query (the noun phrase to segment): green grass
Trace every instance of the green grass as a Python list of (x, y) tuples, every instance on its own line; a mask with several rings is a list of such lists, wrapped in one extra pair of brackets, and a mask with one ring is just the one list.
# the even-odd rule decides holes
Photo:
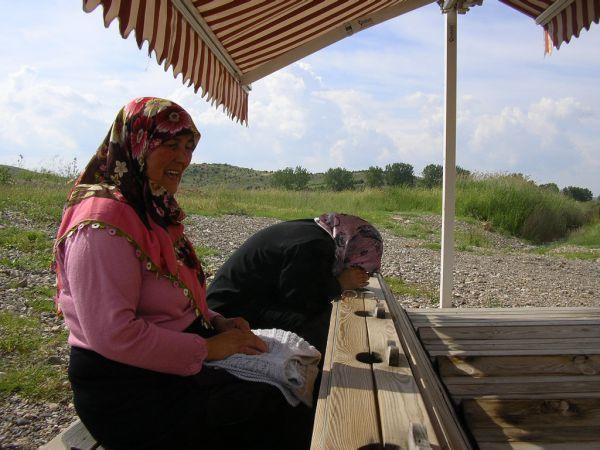
[(10, 227), (0, 228), (0, 250), (16, 250), (19, 254), (11, 258), (4, 256), (0, 257), (0, 265), (11, 268), (26, 270), (48, 270), (52, 261), (52, 253), (53, 239), (44, 233), (36, 230), (23, 230), (16, 227), (8, 226)]
[(38, 317), (22, 317), (10, 312), (0, 312), (0, 357), (2, 361), (0, 380), (0, 398), (16, 393), (25, 398), (40, 400), (57, 401), (65, 399), (69, 396), (69, 389), (66, 384), (67, 378), (64, 367), (51, 365), (47, 361), (48, 357), (55, 354), (54, 349), (67, 340), (67, 333), (63, 330), (49, 337), (42, 334), (42, 325)]
[(26, 305), (32, 308), (34, 311), (39, 313), (44, 312), (55, 312), (56, 308), (53, 299), (56, 292), (56, 288), (49, 286), (36, 286), (34, 287), (23, 289), (22, 295), (26, 298)]
[(14, 211), (22, 214), (37, 223), (47, 224), (59, 222), (67, 195), (69, 191), (69, 187), (63, 184), (39, 184), (33, 183), (22, 183), (11, 185), (0, 185), (0, 211)]
[(413, 283), (408, 283), (398, 277), (387, 276), (383, 278), (389, 287), (396, 296), (407, 296), (415, 298), (426, 298), (431, 304), (435, 304), (438, 299), (437, 293), (434, 292), (429, 289)]
[(468, 231), (456, 230), (455, 235), (455, 249), (462, 251), (470, 251), (476, 248), (487, 248), (491, 247), (491, 243), (484, 233), (478, 230), (474, 229), (468, 229)]
[(219, 252), (215, 249), (208, 247), (202, 246), (198, 246), (194, 248), (196, 254), (198, 258), (202, 259), (209, 256), (215, 256), (219, 254)]
[(460, 180), (457, 187), (457, 214), (472, 217), (484, 221), (489, 221), (495, 229), (503, 230), (514, 236), (522, 237), (536, 243), (550, 242), (567, 236), (569, 232), (583, 225), (588, 219), (589, 209), (595, 207), (592, 201), (587, 205), (573, 200), (561, 194), (538, 188), (535, 184), (523, 178), (514, 176), (488, 176), (473, 180)]
[(591, 248), (600, 248), (600, 220), (596, 220), (593, 222), (585, 225), (578, 230), (577, 230), (569, 236), (566, 242), (568, 244), (576, 245)]

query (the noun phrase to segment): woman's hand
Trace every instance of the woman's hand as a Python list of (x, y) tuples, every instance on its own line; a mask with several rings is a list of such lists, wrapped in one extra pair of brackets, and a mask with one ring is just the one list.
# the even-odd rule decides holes
[(213, 318), (211, 322), (216, 331), (220, 333), (233, 329), (238, 329), (244, 331), (250, 331), (250, 327), (247, 321), (241, 317), (227, 318), (218, 315)]
[(239, 353), (250, 355), (257, 355), (263, 353), (268, 349), (266, 344), (249, 330), (245, 331), (235, 328), (223, 332), (213, 337), (206, 339), (207, 346), (208, 350), (207, 361), (224, 359), (234, 354)]
[(343, 270), (337, 278), (342, 290), (351, 290), (366, 287), (368, 284), (369, 276), (366, 271), (360, 268), (356, 267), (352, 267)]

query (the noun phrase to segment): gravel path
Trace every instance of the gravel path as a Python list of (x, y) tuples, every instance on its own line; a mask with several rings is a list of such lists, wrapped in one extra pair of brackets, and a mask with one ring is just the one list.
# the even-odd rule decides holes
[[(539, 255), (531, 252), (531, 247), (521, 241), (478, 229), (478, 233), (484, 233), (491, 243), (490, 247), (467, 252), (458, 252), (456, 256), (454, 305), (465, 307), (600, 306), (600, 251), (595, 251), (596, 259), (567, 259), (551, 255)], [(0, 449), (33, 449), (48, 441), (62, 428), (75, 419), (73, 407), (68, 399), (55, 403), (28, 401), (15, 395), (0, 401)], [(440, 265), (439, 251), (423, 247), (423, 241), (397, 237), (383, 230), (385, 248), (382, 273), (386, 276), (400, 277), (408, 284), (418, 286), (422, 292), (430, 292), (422, 297), (400, 296), (398, 300), (408, 307), (432, 307), (432, 296), (436, 296)], [(213, 218), (190, 216), (187, 221), (188, 234), (196, 245), (212, 249), (214, 254), (204, 258), (204, 264), (211, 273), (251, 234), (277, 221), (273, 219), (232, 216)], [(53, 276), (48, 272), (30, 272), (0, 267), (0, 310), (25, 315), (35, 314), (26, 304), (22, 292), (28, 286), (53, 284)], [(51, 333), (63, 327), (62, 320), (49, 313), (42, 313), (41, 318), (45, 333)], [(66, 346), (57, 349), (52, 361), (66, 368), (68, 350)], [(465, 230), (482, 227), (459, 222), (456, 229)], [(427, 218), (433, 227), (439, 227), (439, 216)], [(17, 222), (12, 225), (31, 228), (33, 224)], [(397, 217), (399, 222), (412, 220), (409, 218)], [(0, 257), (16, 256), (3, 254)], [(3, 371), (0, 364), (0, 377)]]

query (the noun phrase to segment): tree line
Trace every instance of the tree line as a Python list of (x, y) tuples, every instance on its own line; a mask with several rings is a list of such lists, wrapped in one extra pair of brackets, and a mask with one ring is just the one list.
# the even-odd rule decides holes
[[(429, 164), (423, 169), (421, 178), (415, 175), (413, 165), (406, 163), (389, 163), (384, 168), (376, 166), (369, 167), (364, 174), (364, 179), (355, 179), (355, 173), (341, 167), (331, 168), (324, 173), (323, 179), (326, 189), (334, 191), (341, 191), (354, 189), (358, 185), (364, 185), (370, 188), (382, 188), (386, 186), (397, 186), (434, 188), (442, 186), (443, 178), (443, 166), (438, 164)], [(312, 175), (307, 169), (298, 166), (294, 168), (288, 167), (274, 172), (271, 178), (271, 185), (276, 188), (291, 190), (306, 190)], [(563, 194), (579, 201), (592, 201), (593, 193), (587, 188), (572, 186), (565, 187), (561, 191), (555, 183), (539, 184), (540, 188)], [(456, 166), (457, 177), (469, 178), (472, 174), (469, 170)], [(514, 174), (523, 178), (527, 178), (520, 174)]]

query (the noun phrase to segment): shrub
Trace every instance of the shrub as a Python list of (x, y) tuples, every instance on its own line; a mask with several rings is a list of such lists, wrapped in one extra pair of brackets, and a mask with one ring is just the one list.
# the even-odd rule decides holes
[(539, 188), (529, 181), (520, 177), (509, 175), (507, 176), (492, 176), (470, 181), (459, 181), (459, 191), (457, 195), (457, 212), (462, 215), (471, 216), (477, 219), (490, 222), (494, 229), (502, 229), (513, 235), (522, 237), (537, 243), (546, 242), (566, 236), (569, 232), (586, 222), (586, 207), (562, 195), (545, 190)]
[(0, 185), (5, 185), (10, 184), (13, 182), (13, 178), (8, 168), (6, 167), (0, 167)]
[(271, 179), (272, 186), (278, 188), (283, 188), (289, 190), (301, 190), (306, 188), (310, 179), (310, 175), (307, 170), (299, 166), (294, 169), (290, 167), (280, 170), (274, 172)]
[(429, 164), (424, 168), (422, 173), (423, 177), (423, 183), (426, 187), (431, 188), (438, 186), (441, 186), (443, 179), (443, 168), (441, 165)]
[(470, 173), (472, 172), (459, 166), (456, 166), (456, 171), (457, 177), (466, 178), (470, 178), (472, 174)]
[(542, 189), (543, 189), (556, 193), (560, 193), (560, 190), (558, 186), (554, 183), (549, 183), (545, 184), (542, 184), (538, 186)]
[(394, 163), (386, 165), (385, 172), (385, 180), (387, 185), (394, 186), (404, 185), (407, 186), (414, 186), (415, 180), (413, 170), (413, 166), (409, 164), (405, 163)]
[(585, 188), (577, 187), (573, 186), (569, 186), (562, 190), (563, 194), (575, 200), (583, 202), (590, 201), (593, 199), (593, 194), (589, 189)]
[(366, 172), (366, 183), (368, 187), (379, 188), (383, 186), (385, 182), (384, 177), (384, 172), (381, 167), (371, 166)]
[(342, 168), (338, 167), (339, 168), (332, 168), (327, 171), (324, 176), (326, 186), (331, 190), (336, 191), (340, 191), (349, 189), (353, 189), (354, 185), (354, 181), (352, 172)]

